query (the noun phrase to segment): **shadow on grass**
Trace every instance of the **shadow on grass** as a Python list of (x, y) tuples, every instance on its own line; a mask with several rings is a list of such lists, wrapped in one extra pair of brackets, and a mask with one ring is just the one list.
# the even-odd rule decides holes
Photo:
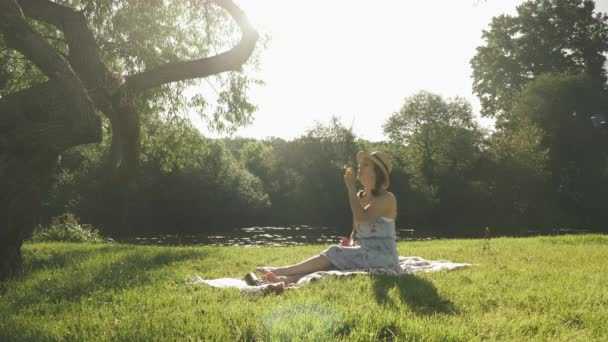
[(376, 301), (381, 304), (396, 305), (393, 300), (389, 295), (389, 291), (394, 288), (398, 291), (400, 303), (407, 304), (415, 314), (422, 315), (431, 315), (439, 313), (448, 314), (455, 314), (459, 312), (450, 301), (440, 296), (435, 286), (429, 280), (410, 275), (390, 276), (392, 275), (373, 275), (372, 278)]
[(55, 341), (59, 340), (57, 336), (52, 336), (34, 324), (27, 324), (11, 319), (0, 323), (0, 341), (34, 341), (38, 342)]
[(92, 256), (103, 254), (112, 254), (132, 249), (132, 246), (120, 245), (85, 245), (80, 248), (76, 248), (69, 250), (63, 250), (59, 248), (30, 248), (23, 251), (23, 265), (19, 277), (24, 278), (42, 269), (47, 269), (62, 268), (74, 263), (82, 262)]
[(47, 302), (78, 302), (84, 297), (107, 301), (113, 301), (113, 293), (154, 282), (159, 277), (152, 272), (176, 262), (192, 259), (200, 259), (209, 256), (210, 251), (174, 249), (149, 250), (144, 247), (124, 246), (107, 246), (99, 248), (85, 247), (38, 257), (26, 262), (25, 272), (20, 275), (8, 290), (7, 296), (11, 296), (14, 312), (25, 308), (29, 305)]

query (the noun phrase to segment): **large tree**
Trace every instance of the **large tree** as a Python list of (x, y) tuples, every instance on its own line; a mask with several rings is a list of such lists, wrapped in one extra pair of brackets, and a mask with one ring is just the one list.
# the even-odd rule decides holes
[(541, 146), (548, 149), (548, 169), (551, 173), (552, 197), (556, 198), (562, 212), (570, 216), (568, 222), (572, 225), (578, 225), (582, 227), (601, 229), (605, 221), (605, 213), (608, 208), (604, 200), (608, 186), (608, 127), (605, 114), (608, 110), (608, 103), (605, 91), (596, 88), (589, 76), (583, 74), (575, 75), (547, 75), (539, 77), (525, 86), (514, 103), (511, 112), (510, 124), (505, 128), (506, 132), (517, 131), (524, 121), (530, 122), (542, 130)]
[(423, 91), (406, 99), (401, 109), (390, 117), (384, 125), (384, 131), (394, 143), (405, 145), (407, 156), (406, 166), (411, 176), (410, 184), (413, 195), (422, 199), (413, 204), (412, 210), (422, 213), (430, 219), (427, 223), (432, 225), (455, 226), (467, 220), (468, 216), (463, 214), (466, 209), (470, 212), (474, 205), (471, 177), (473, 169), (478, 158), (482, 141), (482, 132), (477, 126), (473, 118), (471, 105), (463, 98), (444, 99), (439, 95)]
[(554, 211), (550, 211), (553, 198), (546, 189), (548, 174), (547, 170), (548, 156), (548, 150), (543, 145), (541, 140), (544, 135), (543, 131), (527, 120), (522, 120), (515, 128), (508, 130), (500, 130), (494, 133), (489, 140), (489, 146), (484, 152), (484, 156), (481, 160), (481, 178), (487, 186), (488, 195), (484, 204), (484, 210), (480, 211), (480, 215), (485, 216), (488, 224), (495, 232), (511, 234), (531, 229), (548, 228), (556, 228), (551, 225), (563, 219)]
[(418, 157), (420, 170), (425, 182), (432, 184), (436, 182), (441, 168), (441, 164), (450, 164), (449, 168), (458, 168), (459, 161), (473, 150), (479, 135), (479, 131), (473, 118), (471, 105), (463, 98), (444, 99), (440, 96), (426, 91), (422, 91), (407, 98), (400, 110), (392, 115), (383, 126), (384, 131), (389, 137), (392, 142), (407, 145)]
[(608, 15), (595, 12), (595, 3), (591, 0), (530, 0), (517, 7), (517, 16), (501, 15), (493, 18), (488, 30), (483, 31), (484, 44), (477, 48), (477, 52), (471, 61), (473, 72), (473, 90), (480, 99), (482, 107), (482, 116), (498, 116), (499, 124), (503, 119), (501, 115), (510, 111), (513, 101), (523, 86), (540, 75), (547, 73), (584, 73), (590, 77), (595, 87), (602, 88), (607, 80), (604, 65), (608, 48)]
[(545, 194), (555, 198), (561, 211), (569, 215), (568, 223), (587, 227), (599, 226), (604, 208), (600, 199), (606, 187), (606, 128), (605, 119), (607, 110), (606, 75), (605, 64), (608, 51), (608, 15), (596, 12), (594, 0), (529, 0), (518, 6), (516, 16), (504, 15), (493, 18), (489, 30), (483, 32), (485, 44), (479, 47), (471, 63), (473, 69), (474, 89), (482, 104), (482, 114), (497, 117), (498, 138), (493, 141), (502, 144), (510, 141), (509, 135), (517, 136), (526, 131), (531, 124), (540, 135), (539, 148), (547, 149), (547, 162), (551, 187)]
[[(118, 180), (128, 179), (136, 173), (140, 149), (140, 112), (142, 99), (150, 99), (152, 94), (171, 93), (171, 84), (232, 71), (238, 71), (253, 53), (258, 37), (257, 31), (250, 25), (245, 14), (230, 0), (211, 1), (216, 7), (195, 1), (98, 1), (0, 0), (0, 26), (2, 55), (0, 107), (0, 246), (0, 281), (18, 269), (21, 262), (21, 244), (33, 228), (35, 213), (50, 184), (53, 167), (60, 153), (71, 147), (101, 141), (103, 116), (111, 123), (111, 158)], [(212, 53), (213, 44), (196, 44), (201, 35), (196, 31), (206, 31), (209, 40), (211, 30), (225, 30), (227, 37), (233, 28), (221, 15), (208, 15), (220, 9), (231, 17), (241, 31), (241, 37), (230, 49), (221, 53)], [(243, 104), (243, 78), (230, 77), (226, 91), (219, 94), (219, 102), (225, 104), (214, 115), (216, 120), (223, 115), (234, 121), (242, 120), (239, 104)], [(159, 31), (166, 39), (154, 41), (145, 38)], [(130, 25), (128, 33), (115, 29), (122, 25)], [(144, 50), (148, 51), (147, 56), (137, 55)], [(189, 30), (182, 30), (183, 25), (191, 25)], [(204, 100), (199, 97), (196, 102), (204, 104)]]

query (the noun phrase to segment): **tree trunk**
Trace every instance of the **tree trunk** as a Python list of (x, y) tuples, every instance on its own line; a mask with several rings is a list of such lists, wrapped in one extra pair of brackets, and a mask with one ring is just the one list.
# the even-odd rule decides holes
[(22, 259), (21, 254), (21, 250), (22, 240), (16, 239), (4, 239), (0, 241), (0, 281), (4, 281), (10, 276), (17, 272), (20, 268)]
[(52, 152), (38, 153), (32, 156), (17, 152), (10, 152), (5, 150), (0, 153), (0, 187), (2, 191), (0, 210), (0, 281), (3, 281), (19, 270), (21, 263), (21, 247), (25, 239), (29, 238), (34, 227), (43, 197), (51, 186), (52, 172), (57, 159), (57, 154)]
[(66, 97), (65, 88), (60, 86), (61, 82), (52, 80), (10, 95), (0, 99), (0, 258), (0, 282), (19, 270), (21, 262), (21, 254), (20, 249), (25, 239), (29, 238), (37, 220), (37, 216), (43, 199), (51, 185), (53, 173), (59, 153), (65, 149), (85, 143), (100, 141), (101, 135), (100, 119), (96, 116), (83, 119), (81, 108)]

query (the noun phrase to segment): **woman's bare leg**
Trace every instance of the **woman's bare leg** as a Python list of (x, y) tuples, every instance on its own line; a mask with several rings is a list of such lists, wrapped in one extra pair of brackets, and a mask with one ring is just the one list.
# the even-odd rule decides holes
[(256, 269), (261, 272), (266, 274), (271, 273), (275, 276), (285, 276), (304, 275), (312, 273), (319, 271), (324, 271), (334, 269), (335, 267), (329, 260), (328, 258), (323, 255), (316, 255), (306, 260), (296, 264), (287, 266), (279, 267), (260, 267)]

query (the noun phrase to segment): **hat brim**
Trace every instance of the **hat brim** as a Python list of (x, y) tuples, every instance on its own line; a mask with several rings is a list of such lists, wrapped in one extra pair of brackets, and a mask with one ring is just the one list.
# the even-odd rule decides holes
[(390, 186), (390, 177), (388, 172), (382, 164), (382, 162), (378, 160), (378, 158), (371, 154), (365, 151), (361, 151), (357, 153), (357, 160), (360, 164), (362, 160), (366, 158), (377, 164), (384, 174), (386, 180), (385, 181), (383, 188), (386, 189)]

